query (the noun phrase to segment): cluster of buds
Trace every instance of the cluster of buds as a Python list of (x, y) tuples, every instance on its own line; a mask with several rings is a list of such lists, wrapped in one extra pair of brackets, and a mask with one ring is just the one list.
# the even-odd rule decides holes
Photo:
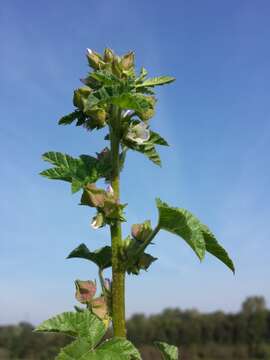
[(75, 107), (76, 107), (82, 112), (84, 116), (83, 123), (79, 125), (83, 125), (88, 129), (92, 130), (96, 128), (99, 129), (105, 126), (106, 124), (107, 113), (105, 108), (103, 107), (96, 106), (90, 109), (88, 109), (87, 104), (87, 100), (89, 96), (93, 90), (89, 87), (88, 86), (84, 86), (74, 91), (73, 99), (73, 103)]
[(133, 274), (138, 275), (141, 270), (147, 270), (152, 263), (157, 259), (152, 256), (144, 252), (143, 243), (148, 239), (152, 232), (152, 229), (150, 221), (146, 221), (141, 224), (133, 224), (131, 232), (132, 237), (128, 236), (125, 240), (123, 246), (121, 250), (121, 254), (122, 258), (126, 265), (126, 271)]
[[(116, 55), (111, 49), (107, 48), (105, 50), (103, 56), (96, 52), (88, 48), (86, 54), (89, 65), (91, 67), (95, 70), (109, 70), (115, 75), (120, 78), (126, 75), (132, 74), (134, 71), (134, 52), (129, 52), (121, 57)], [(87, 79), (84, 79), (86, 83), (87, 83)]]
[(109, 307), (107, 303), (106, 296), (105, 297), (103, 293), (101, 296), (95, 298), (97, 288), (96, 283), (96, 282), (88, 280), (86, 281), (76, 280), (75, 283), (76, 291), (75, 296), (78, 301), (82, 304), (87, 305), (87, 308), (90, 310), (97, 316), (101, 319), (106, 321), (109, 317)]
[(124, 221), (123, 212), (125, 205), (120, 204), (118, 200), (115, 196), (114, 192), (110, 184), (105, 190), (97, 188), (95, 184), (88, 184), (84, 189), (81, 199), (81, 204), (97, 208), (97, 215), (92, 219), (91, 225), (95, 230), (107, 224), (111, 224), (115, 221)]

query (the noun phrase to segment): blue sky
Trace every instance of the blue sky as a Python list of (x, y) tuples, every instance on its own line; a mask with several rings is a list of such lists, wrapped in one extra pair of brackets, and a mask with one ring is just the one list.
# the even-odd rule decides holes
[(178, 79), (174, 84), (160, 89), (157, 115), (152, 121), (153, 128), (161, 133), (172, 147), (159, 150), (164, 164), (162, 169), (156, 167), (140, 154), (129, 154), (127, 164), (122, 174), (122, 200), (129, 203), (127, 214), (129, 221), (124, 227), (124, 234), (128, 235), (130, 224), (148, 219), (155, 223), (157, 218), (154, 199), (158, 196), (172, 205), (188, 208), (212, 229), (235, 261), (236, 273), (235, 277), (220, 262), (209, 256), (201, 264), (181, 239), (167, 233), (160, 233), (151, 252), (160, 259), (147, 272), (138, 277), (129, 277), (127, 283), (127, 313), (141, 312), (156, 313), (167, 307), (196, 308), (203, 311), (237, 311), (247, 295), (264, 295), (269, 304), (270, 296), (269, 193), (270, 171), (269, 167), (270, 113), (269, 23), (270, 5), (268, 1), (255, 2), (251, 0), (206, 1), (114, 1), (13, 1), (1, 0), (0, 29), (1, 50), (0, 65), (1, 79), (0, 86), (1, 98), (0, 147), (1, 154), (0, 223), (1, 234), (0, 251), (1, 290), (0, 295), (0, 323), (10, 323), (25, 320), (36, 323), (54, 314), (71, 309), (75, 303), (73, 280), (78, 279), (92, 279), (96, 277), (95, 266), (78, 260), (65, 260), (65, 256), (80, 243), (85, 242), (92, 250), (108, 243), (108, 230), (94, 231), (88, 225), (94, 211), (77, 206), (80, 197), (71, 194), (68, 185), (60, 182), (47, 181), (37, 174), (47, 166), (41, 160), (41, 154), (48, 150), (63, 151), (75, 156), (101, 150), (104, 146), (102, 134), (85, 132), (79, 128), (57, 126), (57, 119), (72, 110), (72, 90), (80, 85), (79, 78), (87, 73), (85, 49), (89, 47), (101, 52), (107, 45), (121, 54), (135, 49), (137, 67), (145, 65), (151, 76), (172, 75)]

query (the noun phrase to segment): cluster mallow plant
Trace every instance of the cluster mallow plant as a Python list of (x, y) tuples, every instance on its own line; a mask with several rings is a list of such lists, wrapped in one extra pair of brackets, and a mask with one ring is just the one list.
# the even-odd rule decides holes
[[(156, 104), (155, 87), (171, 83), (176, 79), (166, 76), (148, 78), (146, 69), (142, 68), (137, 76), (135, 69), (133, 51), (119, 57), (111, 49), (106, 48), (103, 55), (87, 48), (87, 59), (91, 71), (81, 81), (84, 85), (74, 91), (73, 100), (74, 110), (59, 120), (60, 125), (75, 125), (84, 129), (92, 136), (95, 130), (106, 128), (108, 132), (104, 140), (107, 145), (96, 156), (82, 155), (77, 158), (58, 152), (46, 152), (42, 158), (53, 166), (40, 174), (50, 179), (61, 180), (71, 183), (71, 193), (82, 192), (80, 204), (96, 210), (90, 224), (95, 231), (106, 226), (111, 231), (109, 244), (94, 251), (89, 249), (85, 244), (81, 244), (69, 254), (67, 258), (78, 258), (85, 259), (96, 264), (101, 293), (97, 294), (97, 281), (75, 281), (76, 299), (81, 305), (75, 307), (75, 312), (65, 312), (42, 323), (36, 330), (41, 332), (59, 332), (73, 337), (73, 342), (62, 349), (56, 359), (61, 360), (79, 359), (84, 360), (109, 360), (141, 359), (140, 353), (126, 337), (125, 312), (125, 275), (133, 274), (138, 275), (149, 268), (156, 258), (146, 251), (161, 230), (167, 231), (178, 236), (188, 244), (201, 261), (207, 252), (218, 258), (234, 272), (234, 265), (226, 252), (206, 225), (202, 224), (192, 213), (182, 208), (173, 207), (159, 199), (155, 199), (159, 216), (157, 225), (153, 226), (149, 220), (131, 226), (130, 236), (122, 237), (121, 223), (126, 221), (124, 211), (127, 205), (120, 202), (120, 174), (130, 150), (142, 153), (157, 165), (162, 165), (156, 146), (168, 146), (168, 142), (150, 127), (150, 119), (154, 116)], [(156, 344), (164, 359), (173, 360), (178, 359), (178, 348), (157, 340)], [(112, 323), (113, 337), (105, 340), (103, 338)], [(104, 278), (104, 270), (111, 268), (112, 279)], [(104, 186), (99, 188), (96, 184), (99, 179), (104, 179)]]

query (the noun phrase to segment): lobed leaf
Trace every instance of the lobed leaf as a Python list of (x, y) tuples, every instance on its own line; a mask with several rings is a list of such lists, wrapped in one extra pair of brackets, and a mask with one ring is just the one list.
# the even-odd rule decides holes
[(160, 76), (162, 77), (158, 77), (150, 78), (141, 83), (136, 85), (137, 88), (142, 87), (150, 87), (159, 86), (171, 83), (171, 82), (175, 81), (175, 79), (174, 77), (166, 76)]
[(80, 112), (76, 111), (73, 112), (61, 118), (58, 122), (59, 125), (68, 125), (72, 123), (72, 122), (76, 120), (81, 116)]
[(159, 212), (159, 222), (158, 227), (178, 235), (182, 237), (191, 247), (195, 252), (201, 261), (203, 259), (206, 251), (210, 253), (216, 257), (232, 270), (234, 273), (235, 271), (234, 265), (225, 249), (219, 244), (216, 238), (206, 225), (202, 224), (195, 216), (185, 209), (171, 207), (157, 198), (157, 205)]
[(54, 165), (55, 167), (41, 172), (40, 175), (44, 176), (50, 179), (67, 181), (72, 183), (71, 188), (73, 193), (79, 191), (82, 187), (88, 183), (92, 183), (97, 181), (100, 175), (97, 169), (97, 159), (93, 157), (86, 155), (82, 155), (78, 158), (74, 158), (66, 154), (51, 151), (43, 154), (42, 158), (46, 161)]
[(110, 246), (105, 246), (93, 252), (90, 251), (85, 244), (81, 244), (69, 254), (67, 258), (82, 258), (90, 261), (96, 264), (100, 269), (104, 269), (110, 267), (111, 265), (112, 252)]
[(215, 236), (206, 225), (202, 224), (201, 225), (201, 226), (203, 234), (205, 240), (206, 248), (207, 251), (217, 258), (233, 271), (234, 274), (235, 272), (235, 268), (233, 262), (229, 256), (227, 252), (218, 242)]
[(178, 360), (178, 349), (176, 346), (170, 345), (164, 342), (154, 342), (155, 346), (159, 349), (162, 354), (164, 360)]
[(142, 144), (138, 144), (125, 138), (122, 140), (125, 146), (126, 146), (131, 149), (139, 152), (144, 154), (146, 156), (154, 163), (159, 166), (161, 166), (161, 162), (160, 157), (155, 147), (155, 145), (169, 146), (166, 140), (163, 138), (157, 133), (153, 131), (150, 131), (150, 137), (148, 141), (146, 141)]
[(159, 223), (158, 225), (160, 229), (164, 229), (181, 237), (187, 242), (194, 251), (201, 261), (204, 257), (206, 248), (204, 238), (201, 229), (201, 225), (198, 219), (195, 217), (188, 211), (184, 209), (171, 207), (166, 204), (159, 199), (157, 199), (156, 202), (158, 208), (159, 214)]
[(94, 349), (89, 346), (88, 342), (84, 339), (79, 339), (62, 349), (56, 360), (70, 360), (74, 359), (87, 360), (127, 360), (136, 359), (141, 360), (141, 357), (138, 351), (131, 342), (123, 338), (113, 338), (103, 342), (98, 348)]
[(65, 312), (50, 319), (45, 321), (34, 330), (37, 332), (48, 332), (61, 333), (77, 338), (84, 338), (87, 342), (89, 347), (94, 347), (102, 338), (105, 335), (106, 329), (102, 321), (99, 319), (88, 310), (84, 310), (83, 312)]

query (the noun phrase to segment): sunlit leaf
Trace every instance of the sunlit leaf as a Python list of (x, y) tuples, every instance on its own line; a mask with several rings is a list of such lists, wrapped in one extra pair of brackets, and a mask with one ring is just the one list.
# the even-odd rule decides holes
[(159, 349), (162, 354), (164, 360), (178, 360), (178, 349), (176, 346), (170, 345), (164, 342), (154, 342), (155, 346)]
[(158, 77), (150, 78), (141, 83), (136, 85), (137, 89), (139, 87), (151, 87), (163, 85), (168, 84), (174, 81), (175, 81), (175, 79), (174, 77), (166, 76), (160, 76), (162, 77)]
[(159, 212), (159, 228), (166, 230), (179, 236), (187, 242), (201, 260), (204, 258), (206, 248), (204, 238), (201, 229), (201, 224), (198, 219), (194, 216), (188, 211), (184, 209), (171, 207), (159, 199), (156, 200), (156, 201)]

